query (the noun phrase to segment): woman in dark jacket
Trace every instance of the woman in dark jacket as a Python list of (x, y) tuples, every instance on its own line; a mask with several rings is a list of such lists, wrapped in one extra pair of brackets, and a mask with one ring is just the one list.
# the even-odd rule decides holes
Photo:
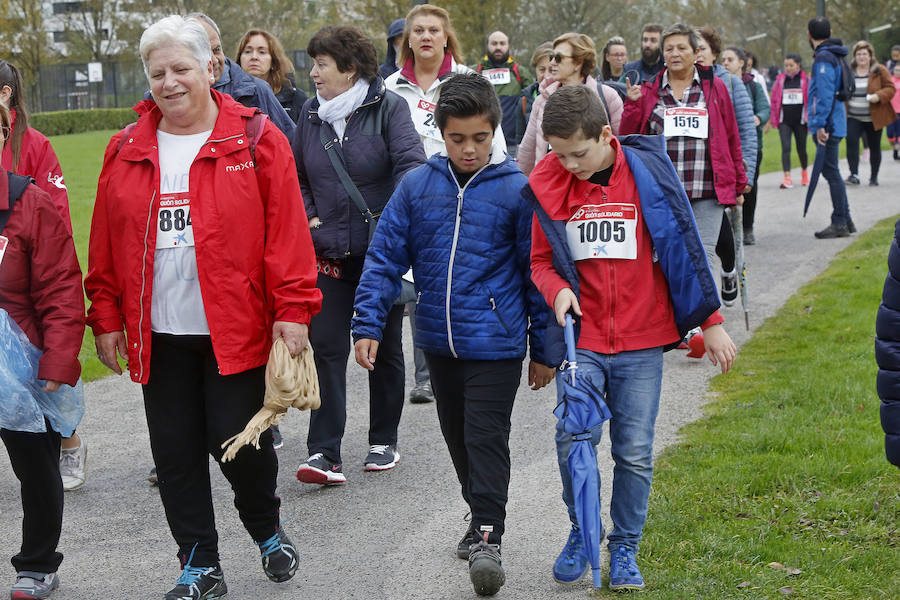
[[(343, 483), (346, 479), (342, 472), (341, 444), (346, 418), (346, 367), (350, 349), (350, 324), (353, 302), (374, 222), (405, 172), (425, 162), (424, 148), (414, 127), (406, 101), (386, 89), (377, 71), (376, 51), (371, 41), (356, 27), (328, 26), (319, 31), (309, 42), (307, 50), (313, 62), (310, 74), (316, 85), (317, 95), (306, 102), (292, 145), (318, 263), (318, 284), (324, 296), (323, 309), (311, 321), (310, 334), (319, 378), (322, 406), (311, 414), (308, 442), (309, 458), (301, 464), (296, 475), (301, 482), (322, 484)], [(388, 317), (384, 338), (374, 372), (369, 375), (370, 403), (369, 452), (364, 462), (366, 470), (383, 470), (393, 468), (399, 459), (397, 448), (397, 430), (403, 406), (405, 376), (401, 342), (402, 306), (395, 306)]]
[(900, 468), (900, 244), (900, 219), (895, 225), (895, 236), (891, 246), (888, 258), (889, 273), (886, 278), (883, 291), (882, 302), (878, 310), (876, 324), (875, 356), (879, 367), (877, 378), (877, 389), (881, 402), (880, 412), (881, 422), (885, 435), (885, 450), (888, 461)]
[(286, 55), (278, 39), (266, 30), (258, 29), (250, 29), (242, 37), (237, 48), (235, 59), (244, 71), (251, 75), (264, 80), (269, 84), (279, 102), (293, 122), (297, 123), (300, 117), (301, 109), (307, 98), (303, 90), (297, 88), (293, 79), (293, 65)]
[[(0, 173), (0, 306), (26, 335), (31, 343), (42, 351), (37, 374), (45, 392), (56, 392), (62, 384), (76, 385), (81, 369), (78, 357), (84, 331), (84, 301), (80, 270), (72, 237), (67, 224), (47, 194), (26, 180), (3, 169)], [(0, 429), (13, 469), (20, 482), (23, 511), (23, 536), (20, 552), (11, 560), (18, 573), (10, 594), (12, 598), (46, 598), (59, 584), (57, 571), (63, 557), (57, 550), (62, 525), (63, 505), (63, 490), (59, 467), (61, 434), (72, 435), (71, 426), (67, 432), (45, 417), (45, 432), (34, 432)], [(0, 120), (3, 132), (0, 144), (5, 142), (11, 127), (11, 117), (4, 105), (0, 104)]]

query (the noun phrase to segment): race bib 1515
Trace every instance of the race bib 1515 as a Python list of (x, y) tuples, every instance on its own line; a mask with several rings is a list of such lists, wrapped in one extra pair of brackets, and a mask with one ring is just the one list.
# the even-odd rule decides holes
[(670, 107), (665, 109), (664, 116), (664, 137), (691, 137), (705, 139), (708, 137), (708, 110), (705, 108), (691, 107)]

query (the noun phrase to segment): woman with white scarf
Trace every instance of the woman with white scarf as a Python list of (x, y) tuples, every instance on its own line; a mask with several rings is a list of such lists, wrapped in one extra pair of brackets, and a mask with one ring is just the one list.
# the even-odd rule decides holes
[[(404, 173), (426, 161), (423, 146), (413, 124), (406, 101), (387, 89), (377, 72), (378, 66), (374, 45), (357, 27), (329, 26), (319, 31), (310, 41), (306, 50), (314, 63), (309, 74), (316, 84), (316, 95), (305, 103), (291, 144), (317, 257), (318, 275), (317, 286), (323, 294), (323, 309), (311, 320), (310, 333), (319, 380), (322, 405), (312, 412), (307, 442), (309, 457), (298, 468), (297, 477), (301, 482), (326, 485), (346, 482), (342, 466), (341, 445), (346, 419), (346, 367), (350, 350), (350, 323), (354, 298), (374, 224)], [(369, 374), (370, 403), (369, 452), (362, 464), (368, 472), (391, 469), (398, 463), (397, 430), (404, 401), (405, 374), (401, 341), (402, 305), (397, 305), (389, 316), (374, 371)]]

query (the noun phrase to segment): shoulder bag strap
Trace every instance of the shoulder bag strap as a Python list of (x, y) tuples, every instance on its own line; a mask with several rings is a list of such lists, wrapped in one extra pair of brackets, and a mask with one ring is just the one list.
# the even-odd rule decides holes
[(328, 124), (323, 121), (320, 127), (320, 139), (334, 169), (345, 189), (369, 226), (369, 240), (373, 236), (377, 222), (377, 216), (372, 213), (355, 184), (352, 181), (341, 158), (337, 153), (335, 146), (337, 139), (331, 136), (328, 130)]
[(8, 171), (7, 171), (9, 196), (8, 194), (8, 201), (9, 205), (7, 210), (0, 210), (0, 233), (1, 235), (12, 213), (15, 203), (24, 192), (28, 185), (34, 181), (31, 177), (20, 176)]

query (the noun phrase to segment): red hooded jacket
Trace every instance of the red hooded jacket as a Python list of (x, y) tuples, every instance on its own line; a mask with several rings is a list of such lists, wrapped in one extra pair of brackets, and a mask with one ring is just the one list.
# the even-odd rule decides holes
[[(59, 161), (49, 141), (43, 134), (31, 127), (27, 127), (23, 135), (18, 166), (13, 170), (13, 157), (11, 145), (9, 141), (3, 149), (0, 164), (5, 169), (20, 175), (25, 175), (34, 178), (38, 187), (49, 194), (52, 201), (61, 215), (69, 232), (72, 233), (67, 190), (63, 177)], [(12, 127), (15, 128), (16, 110), (11, 108)]]
[[(743, 164), (739, 134), (733, 105), (726, 86), (722, 81), (713, 75), (711, 69), (697, 65), (704, 97), (709, 113), (709, 155), (713, 172), (715, 192), (719, 203), (725, 205), (735, 205), (737, 196), (743, 194), (748, 182)], [(637, 101), (626, 99), (620, 127), (620, 135), (648, 133), (649, 118), (659, 99), (659, 89), (666, 67), (653, 80), (645, 82), (641, 85), (641, 99)]]
[[(274, 320), (308, 324), (321, 305), (314, 252), (290, 146), (284, 134), (269, 120), (251, 158), (245, 125), (256, 109), (246, 108), (223, 94), (210, 90), (220, 111), (210, 137), (198, 153), (190, 169), (191, 208), (199, 283), (213, 348), (221, 374), (229, 375), (266, 364)], [(152, 100), (144, 100), (134, 108), (141, 116), (120, 150), (121, 132), (113, 136), (107, 148), (99, 181), (90, 237), (88, 274), (84, 286), (89, 299), (88, 322), (95, 335), (126, 330), (128, 349), (128, 365), (132, 379), (145, 385), (148, 381), (151, 349), (151, 304), (160, 178), (156, 131), (163, 114)]]
[[(78, 356), (84, 335), (84, 301), (81, 273), (72, 236), (48, 195), (34, 185), (29, 185), (16, 202), (2, 234), (8, 241), (0, 266), (0, 308), (5, 309), (34, 345), (43, 351), (38, 368), (38, 378), (75, 385), (81, 372)], [(9, 184), (6, 170), (0, 170), (0, 211), (9, 208)]]

